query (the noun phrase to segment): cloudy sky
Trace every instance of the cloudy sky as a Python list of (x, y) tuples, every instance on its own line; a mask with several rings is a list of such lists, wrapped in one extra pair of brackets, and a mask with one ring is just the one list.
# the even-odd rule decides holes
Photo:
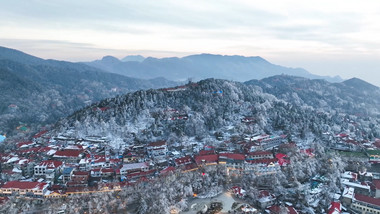
[(230, 55), (261, 56), (273, 63), (291, 67), (302, 67), (315, 74), (332, 76), (339, 75), (344, 78), (358, 77), (380, 86), (380, 1), (376, 0), (316, 0), (193, 0), (189, 1), (181, 0), (109, 0), (13, 0), (0, 2), (0, 45), (21, 50), (39, 57), (73, 61), (85, 61), (98, 59), (105, 55), (112, 55), (120, 58), (132, 54), (158, 57), (181, 56), (202, 53), (208, 53)]

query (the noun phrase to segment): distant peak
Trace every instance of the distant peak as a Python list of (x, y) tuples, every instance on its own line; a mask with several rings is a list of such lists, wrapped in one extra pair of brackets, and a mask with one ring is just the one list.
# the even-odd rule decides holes
[(342, 82), (344, 84), (348, 86), (358, 88), (358, 89), (371, 90), (378, 89), (378, 87), (367, 82), (361, 79), (355, 77), (350, 79), (349, 79)]
[(269, 63), (268, 61), (263, 58), (259, 56), (251, 56), (233, 55), (222, 55), (206, 53), (204, 53), (200, 54), (190, 55), (182, 58), (187, 59), (206, 60), (224, 60), (226, 59), (236, 61), (244, 61), (248, 62), (249, 61), (262, 62)]
[(102, 59), (102, 61), (109, 62), (118, 62), (121, 61), (117, 58), (112, 56), (104, 56)]
[(144, 57), (140, 55), (129, 55), (127, 56), (122, 59), (121, 60), (121, 61), (126, 62), (132, 61), (141, 62), (145, 60), (145, 57)]

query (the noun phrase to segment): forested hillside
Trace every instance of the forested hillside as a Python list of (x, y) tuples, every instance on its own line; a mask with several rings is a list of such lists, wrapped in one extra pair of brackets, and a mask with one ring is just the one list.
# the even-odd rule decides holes
[(54, 123), (61, 117), (67, 116), (73, 112), (85, 106), (108, 97), (112, 97), (121, 94), (140, 89), (158, 88), (172, 86), (178, 84), (161, 78), (149, 80), (142, 80), (105, 72), (82, 64), (51, 60), (45, 60), (34, 57), (12, 49), (0, 48), (0, 89), (2, 93), (0, 100), (0, 134), (12, 134), (20, 132), (15, 127), (25, 127), (23, 132), (38, 124)]
[[(343, 114), (333, 109), (336, 102), (330, 104), (326, 102), (326, 111), (311, 106), (315, 102), (310, 100), (310, 105), (292, 100), (277, 94), (273, 95), (266, 93), (259, 87), (241, 83), (222, 80), (208, 79), (195, 84), (186, 85), (184, 90), (177, 91), (157, 90), (140, 91), (102, 101), (85, 109), (78, 111), (68, 118), (60, 122), (60, 133), (66, 130), (73, 129), (77, 135), (109, 135), (131, 142), (135, 141), (146, 142), (152, 139), (170, 139), (174, 142), (179, 141), (184, 137), (195, 137), (199, 139), (204, 139), (215, 133), (222, 133), (226, 135), (250, 135), (264, 133), (274, 133), (278, 132), (286, 134), (290, 137), (297, 137), (317, 136), (317, 141), (324, 131), (338, 132), (343, 131), (344, 127), (340, 128), (346, 116), (358, 119), (356, 115)], [(367, 120), (366, 125), (357, 128), (358, 135), (365, 139), (378, 137), (379, 133), (374, 127), (375, 120), (367, 117), (360, 117), (360, 120)], [(246, 117), (253, 118), (255, 124), (248, 126), (241, 120)], [(186, 119), (178, 119), (178, 115), (186, 116)], [(347, 101), (347, 106), (355, 103)], [(310, 95), (306, 95), (309, 99), (314, 99)], [(330, 94), (336, 89), (332, 88)], [(360, 133), (359, 129), (365, 130)]]

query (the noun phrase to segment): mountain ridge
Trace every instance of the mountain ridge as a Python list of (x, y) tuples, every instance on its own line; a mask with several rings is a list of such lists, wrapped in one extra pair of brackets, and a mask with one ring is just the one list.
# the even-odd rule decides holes
[(285, 74), (299, 76), (314, 79), (325, 79), (332, 82), (341, 82), (342, 80), (339, 76), (333, 77), (313, 75), (304, 69), (300, 68), (290, 68), (273, 64), (259, 56), (254, 56), (248, 57), (237, 55), (220, 55), (204, 53), (182, 57), (174, 57), (160, 58), (148, 57), (141, 61), (123, 61), (113, 57), (112, 61), (105, 58), (89, 62), (84, 62), (85, 64), (111, 72), (123, 75), (145, 79), (149, 77), (156, 77), (161, 76), (173, 80), (184, 80), (190, 78), (197, 80), (208, 78), (226, 79), (244, 82), (253, 79), (260, 79), (274, 75)]

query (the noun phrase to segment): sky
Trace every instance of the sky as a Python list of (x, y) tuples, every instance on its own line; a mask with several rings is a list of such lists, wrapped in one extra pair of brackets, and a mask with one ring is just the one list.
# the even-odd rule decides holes
[(145, 0), (138, 1), (130, 0), (18, 0), (7, 1), (0, 1), (0, 46), (12, 48), (43, 58), (73, 61), (91, 61), (107, 55), (111, 55), (121, 58), (127, 55), (139, 54), (144, 56), (163, 57), (180, 57), (193, 54), (206, 53), (229, 55), (260, 56), (275, 64), (291, 67), (302, 67), (314, 74), (334, 76), (338, 75), (344, 78), (358, 77), (380, 87), (380, 1), (376, 0), (267, 0)]

